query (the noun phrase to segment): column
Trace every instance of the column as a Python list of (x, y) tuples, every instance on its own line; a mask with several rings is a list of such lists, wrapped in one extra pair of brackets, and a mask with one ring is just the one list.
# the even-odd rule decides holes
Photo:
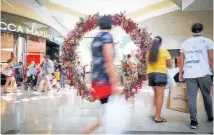
[[(14, 52), (15, 64), (19, 64), (17, 63), (22, 62), (23, 64), (22, 69), (26, 66), (27, 56), (27, 36), (23, 34), (14, 34)], [(24, 74), (24, 70), (20, 70), (23, 72), (21, 72), (22, 76)]]

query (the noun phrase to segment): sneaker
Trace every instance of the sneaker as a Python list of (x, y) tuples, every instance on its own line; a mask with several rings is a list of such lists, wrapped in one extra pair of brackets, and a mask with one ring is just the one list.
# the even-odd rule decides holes
[(193, 120), (191, 120), (190, 127), (192, 129), (196, 129), (198, 126), (198, 122)]
[(208, 122), (213, 122), (213, 118), (208, 118)]

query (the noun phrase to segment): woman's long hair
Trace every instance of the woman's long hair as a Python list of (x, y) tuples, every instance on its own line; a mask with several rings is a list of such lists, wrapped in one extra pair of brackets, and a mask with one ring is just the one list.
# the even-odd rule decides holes
[(150, 49), (148, 60), (150, 64), (151, 62), (151, 64), (156, 62), (158, 59), (159, 50), (161, 42), (162, 42), (162, 38), (160, 36), (156, 36), (153, 41), (153, 44), (151, 50)]

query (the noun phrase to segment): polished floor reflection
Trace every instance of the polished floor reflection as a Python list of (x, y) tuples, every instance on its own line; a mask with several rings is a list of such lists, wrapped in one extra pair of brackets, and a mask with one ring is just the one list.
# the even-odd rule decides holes
[[(59, 92), (52, 95), (49, 93), (32, 92), (30, 93), (24, 90), (20, 90), (19, 89), (17, 93), (13, 93), (1, 95), (1, 133), (20, 134), (66, 134), (64, 133), (73, 134), (78, 134), (100, 114), (100, 106), (99, 102), (90, 103), (82, 99), (76, 95), (76, 91), (71, 89), (64, 89)], [(165, 101), (163, 109), (163, 115), (169, 122), (158, 124), (154, 123), (149, 116), (151, 115), (151, 106), (153, 91), (148, 87), (144, 87), (136, 96), (132, 105), (132, 120), (128, 129), (127, 128), (127, 133), (135, 134), (162, 133), (201, 133), (205, 134), (209, 133), (213, 133), (213, 124), (206, 122), (206, 117), (202, 100), (201, 96), (198, 97), (198, 111), (199, 129), (195, 130), (190, 129), (188, 125), (189, 123), (189, 115), (187, 114), (174, 111), (166, 109), (166, 103), (168, 92), (168, 90), (165, 91)], [(103, 128), (101, 127), (93, 133), (103, 133)]]

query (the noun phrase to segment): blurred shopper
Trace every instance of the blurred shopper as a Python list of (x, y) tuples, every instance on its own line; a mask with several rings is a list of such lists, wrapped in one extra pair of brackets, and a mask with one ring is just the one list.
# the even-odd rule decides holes
[(35, 90), (38, 90), (39, 88), (40, 82), (42, 78), (42, 69), (44, 61), (43, 59), (42, 62), (39, 64), (38, 65), (36, 68), (37, 76), (37, 81)]
[(56, 82), (57, 86), (58, 84), (59, 86), (57, 87), (58, 89), (57, 93), (60, 89), (60, 85), (59, 82), (60, 84), (60, 79), (61, 75), (60, 77), (60, 71), (58, 67), (54, 73), (54, 78)]
[(60, 80), (62, 88), (65, 88), (65, 84), (67, 72), (67, 70), (64, 64), (63, 64), (60, 69), (60, 77), (61, 75)]
[(51, 90), (52, 93), (52, 88), (51, 81), (53, 74), (52, 76), (53, 70), (53, 66), (50, 60), (50, 58), (47, 54), (45, 57), (44, 55), (44, 62), (42, 68), (42, 73), (40, 85), (40, 91), (41, 89), (44, 93), (45, 92), (44, 87), (45, 89), (45, 84), (47, 86), (49, 90)]
[(54, 73), (55, 79), (58, 81), (60, 81), (60, 71), (58, 67)]
[[(92, 52), (93, 63), (92, 80), (92, 87), (95, 91), (94, 96), (95, 99), (99, 99), (102, 105), (102, 108), (104, 107), (103, 105), (107, 103), (108, 101), (108, 97), (113, 93), (119, 93), (118, 87), (119, 81), (116, 70), (116, 66), (112, 63), (114, 63), (114, 56), (115, 52), (114, 48), (113, 39), (110, 33), (109, 33), (111, 29), (111, 17), (109, 16), (104, 16), (99, 20), (99, 25), (101, 30), (96, 36), (93, 41), (91, 46)], [(99, 118), (89, 127), (84, 131), (84, 133), (90, 133), (97, 128), (100, 124), (100, 118)]]
[[(49, 55), (46, 55), (47, 59), (48, 64), (49, 62), (50, 67), (50, 71), (52, 75), (53, 77), (54, 75), (55, 70), (56, 70), (54, 61), (51, 60)], [(57, 64), (56, 60), (55, 61)]]
[(161, 117), (161, 112), (163, 103), (165, 87), (167, 83), (167, 74), (166, 76), (167, 71), (167, 67), (171, 67), (172, 63), (171, 62), (171, 57), (169, 52), (165, 49), (161, 47), (162, 43), (162, 38), (159, 36), (158, 36), (154, 38), (152, 47), (148, 55), (148, 62), (147, 71), (149, 83), (149, 87), (150, 85), (152, 87), (154, 91), (154, 95), (153, 102), (156, 110), (155, 114), (153, 118), (156, 123), (168, 122), (167, 121), (166, 119)]
[(78, 76), (82, 77), (81, 78), (82, 81), (83, 75), (83, 68), (78, 60), (78, 63), (76, 64), (78, 64), (76, 69)]
[(86, 71), (86, 67), (89, 65), (84, 65), (83, 67), (83, 71), (82, 78), (83, 76), (83, 81), (85, 81)]
[(91, 63), (90, 67), (90, 71), (92, 74), (93, 69), (93, 65)]
[(13, 65), (14, 60), (15, 59), (11, 58), (7, 60), (7, 64), (5, 68), (4, 66), (3, 73), (4, 75), (5, 73), (6, 78), (6, 82), (4, 88), (3, 87), (3, 92), (6, 92), (7, 89), (10, 84), (12, 86), (12, 90), (16, 89), (16, 85), (15, 74), (15, 68), (14, 63)]
[(57, 89), (57, 93), (58, 92), (60, 91), (60, 81), (59, 80), (60, 76), (60, 72), (58, 71), (60, 69), (57, 69), (57, 70), (54, 74), (56, 75), (52, 77), (54, 78), (51, 79), (52, 88), (54, 85)]
[(198, 126), (197, 117), (197, 107), (196, 103), (198, 92), (199, 87), (203, 96), (204, 104), (208, 117), (208, 121), (213, 121), (212, 99), (210, 95), (211, 85), (212, 87), (211, 74), (212, 76), (211, 68), (213, 68), (213, 44), (212, 40), (209, 39), (202, 36), (203, 28), (203, 24), (197, 23), (192, 26), (192, 30), (193, 36), (184, 42), (181, 47), (181, 59), (179, 76), (179, 80), (182, 82), (184, 77), (186, 83), (188, 94), (188, 99), (190, 115), (190, 121), (191, 119), (190, 127), (195, 130)]
[(34, 60), (33, 62), (32, 60), (31, 65), (30, 64), (28, 68), (29, 70), (30, 76), (35, 76), (36, 74), (36, 66)]
[(55, 69), (60, 69), (60, 65), (57, 61), (55, 58), (53, 62), (54, 62), (54, 69), (57, 70)]
[(15, 66), (15, 71), (16, 77), (15, 75), (16, 79), (17, 86), (21, 86), (22, 78), (21, 74), (22, 62), (20, 62), (16, 65)]
[(127, 56), (127, 62), (128, 68), (127, 66), (128, 70), (132, 71), (131, 70), (132, 66), (131, 58), (131, 55), (129, 53)]
[(36, 66), (35, 62), (33, 60), (29, 66), (28, 65), (27, 78), (27, 82), (26, 80), (24, 88), (26, 89), (30, 88), (33, 89), (34, 86), (36, 86), (37, 79)]

